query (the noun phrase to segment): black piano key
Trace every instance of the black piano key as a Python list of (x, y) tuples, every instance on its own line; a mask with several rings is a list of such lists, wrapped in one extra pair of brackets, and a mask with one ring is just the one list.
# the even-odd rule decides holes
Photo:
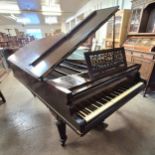
[(89, 108), (89, 107), (85, 107), (85, 109), (91, 113), (94, 111)]
[(95, 108), (97, 106), (98, 107), (102, 106), (96, 101), (98, 101), (97, 97), (93, 97), (95, 98), (91, 99), (91, 101), (95, 106), (96, 104)]
[(83, 118), (87, 115), (81, 111), (79, 111), (78, 114)]
[(96, 101), (96, 103), (100, 106), (104, 105), (105, 104), (99, 101), (101, 100)]
[(117, 89), (117, 92), (121, 93), (120, 94), (124, 92), (123, 90)]
[(82, 103), (84, 102), (81, 103), (76, 106), (76, 111), (79, 111), (85, 108), (86, 107), (86, 103)]
[(84, 118), (84, 117), (81, 113), (77, 113), (77, 116), (81, 117), (79, 118)]
[(89, 108), (93, 111), (97, 109), (96, 107), (92, 106), (92, 104), (87, 107)]
[(107, 103), (108, 102), (102, 99), (97, 100), (103, 105)]
[(87, 101), (89, 107), (90, 105), (95, 111), (96, 107), (93, 106), (93, 105), (95, 101), (92, 99), (90, 99)]
[(122, 87), (118, 88), (124, 91), (128, 90), (127, 89), (127, 88)]
[(107, 98), (110, 100), (114, 99), (113, 98), (112, 95), (111, 97), (109, 93), (106, 97)]
[(92, 111), (96, 110), (92, 107), (91, 106), (90, 104), (89, 106), (85, 107), (91, 110)]
[(116, 95), (120, 95), (120, 92), (119, 92), (115, 90), (115, 91), (112, 92), (116, 94)]
[(102, 97), (103, 100), (103, 97), (106, 101), (107, 99), (107, 102), (111, 100), (111, 98), (105, 95), (106, 96)]
[(113, 98), (118, 96), (118, 95), (112, 92), (110, 94)]
[(128, 89), (132, 86), (127, 85), (123, 85), (122, 87), (121, 85), (121, 88)]
[(83, 111), (83, 112), (87, 114), (91, 113), (85, 108), (81, 110)]
[(125, 90), (121, 88), (120, 88), (117, 90), (124, 92)]
[(109, 100), (104, 97), (103, 99), (103, 96), (100, 100), (104, 103), (107, 103)]
[(119, 88), (117, 89), (124, 91), (128, 90), (131, 86), (127, 85), (123, 86), (122, 86)]
[(100, 107), (95, 104), (97, 103), (93, 103), (92, 106), (93, 106), (97, 109)]

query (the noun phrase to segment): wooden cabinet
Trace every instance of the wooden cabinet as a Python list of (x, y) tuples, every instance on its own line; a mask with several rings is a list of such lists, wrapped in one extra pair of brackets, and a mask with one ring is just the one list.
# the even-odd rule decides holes
[[(115, 47), (121, 47), (126, 37), (127, 32), (128, 22), (130, 17), (130, 13), (131, 11), (126, 9), (125, 10), (121, 10), (116, 13), (115, 17)], [(114, 22), (112, 21), (114, 20), (112, 17), (111, 20), (109, 20), (107, 24), (107, 29), (106, 38), (105, 40), (106, 48), (112, 48), (113, 42), (113, 26)]]
[(152, 68), (154, 64), (154, 60), (145, 59), (144, 57), (140, 57), (136, 56), (133, 55), (132, 60), (133, 63), (136, 64), (141, 64), (140, 72), (142, 79), (148, 80), (150, 76), (152, 69)]
[(133, 51), (135, 52), (127, 50), (126, 51), (126, 58), (128, 63), (137, 64), (141, 64), (140, 72), (141, 74), (142, 79), (147, 80), (145, 81), (149, 80), (150, 74), (151, 76), (152, 71), (155, 61), (155, 53), (147, 52), (149, 53), (143, 53), (139, 51), (140, 52), (136, 51), (138, 52)]
[(136, 51), (126, 50), (126, 58), (128, 63), (133, 64), (139, 64), (141, 65), (140, 72), (141, 78), (145, 80), (146, 82), (147, 80), (147, 84), (150, 88), (151, 84), (152, 86), (155, 85), (155, 80), (150, 78), (155, 76), (155, 71), (154, 73), (155, 67), (155, 53), (151, 52), (146, 52)]
[(146, 93), (147, 88), (154, 88), (151, 90), (155, 90), (155, 40), (155, 0), (133, 0), (132, 3), (132, 12), (128, 29), (128, 35), (124, 45), (126, 53), (127, 62), (130, 63), (136, 63), (141, 64), (140, 72), (141, 76), (146, 82), (147, 83), (145, 91)]
[(132, 10), (132, 14), (130, 23), (129, 32), (132, 33), (138, 32), (140, 24), (141, 16), (142, 12), (142, 8), (136, 8)]

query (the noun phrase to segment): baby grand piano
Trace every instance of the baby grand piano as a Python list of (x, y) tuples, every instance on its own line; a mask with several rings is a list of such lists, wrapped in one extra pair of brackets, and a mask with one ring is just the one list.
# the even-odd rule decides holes
[(129, 66), (126, 64), (125, 53), (123, 48), (93, 52), (86, 52), (85, 56), (86, 60), (82, 58), (78, 60), (74, 60), (72, 55), (79, 45), (86, 40), (102, 25), (111, 17), (113, 16), (118, 9), (118, 7), (109, 8), (95, 11), (65, 36), (57, 36), (54, 38), (46, 38), (36, 41), (35, 41), (24, 47), (9, 57), (9, 61), (12, 67), (15, 77), (18, 79), (36, 96), (51, 110), (57, 120), (57, 127), (60, 135), (62, 147), (64, 146), (67, 138), (66, 133), (66, 124), (72, 128), (77, 133), (82, 136), (92, 129), (94, 127), (102, 122), (110, 115), (143, 89), (144, 83), (140, 78), (138, 70), (139, 70), (140, 66), (135, 64), (136, 65)]

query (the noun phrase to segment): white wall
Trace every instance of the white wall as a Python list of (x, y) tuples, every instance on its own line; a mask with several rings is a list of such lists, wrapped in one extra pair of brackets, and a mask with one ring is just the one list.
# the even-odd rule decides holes
[(85, 12), (86, 15), (93, 11), (94, 10), (106, 8), (114, 6), (117, 6), (118, 4), (120, 10), (121, 9), (130, 9), (131, 7), (131, 0), (90, 0), (87, 4), (82, 7), (77, 13), (77, 14), (81, 14), (81, 13)]
[[(83, 14), (85, 15), (83, 16), (86, 16), (92, 12), (92, 11), (96, 10), (110, 7), (119, 5), (119, 9), (131, 9), (131, 0), (90, 0), (87, 4), (82, 7), (75, 15), (75, 16), (70, 18), (71, 20), (77, 17), (78, 15)], [(99, 29), (96, 33), (96, 36), (98, 43), (103, 45), (104, 40), (106, 35), (106, 23), (104, 26)], [(70, 25), (68, 24), (70, 23), (66, 23), (66, 26)], [(66, 27), (66, 31), (70, 28)]]

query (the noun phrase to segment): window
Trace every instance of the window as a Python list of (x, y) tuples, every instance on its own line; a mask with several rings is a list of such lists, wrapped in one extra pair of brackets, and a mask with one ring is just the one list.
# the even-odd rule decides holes
[(27, 34), (33, 36), (37, 39), (41, 39), (43, 37), (42, 34), (41, 30), (39, 29), (27, 29), (26, 32)]

